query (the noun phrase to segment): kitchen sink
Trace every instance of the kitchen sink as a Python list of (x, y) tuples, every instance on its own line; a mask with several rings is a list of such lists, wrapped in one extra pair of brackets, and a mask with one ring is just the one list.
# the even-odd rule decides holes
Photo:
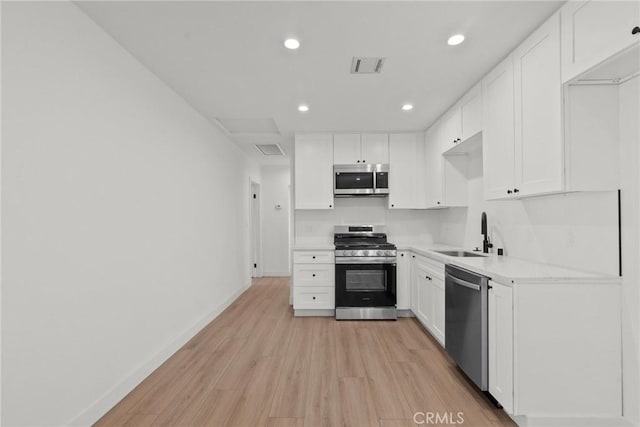
[(449, 250), (445, 250), (441, 251), (433, 251), (444, 255), (455, 257), (481, 257), (485, 256), (484, 254), (476, 252), (459, 251)]

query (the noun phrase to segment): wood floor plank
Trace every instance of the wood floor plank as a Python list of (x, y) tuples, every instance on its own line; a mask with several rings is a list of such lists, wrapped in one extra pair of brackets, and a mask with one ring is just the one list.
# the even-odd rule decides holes
[(313, 339), (307, 395), (304, 417), (304, 423), (306, 427), (336, 426), (341, 424), (338, 374), (337, 369), (336, 337), (335, 332), (335, 322), (327, 322), (322, 319), (316, 319), (317, 326), (313, 331)]
[(155, 371), (95, 424), (100, 427), (115, 426), (226, 426), (243, 427), (263, 426), (286, 427), (373, 426), (396, 427), (415, 425), (412, 420), (414, 412), (464, 413), (465, 426), (515, 426), (503, 411), (497, 409), (467, 380), (434, 339), (428, 335), (414, 319), (400, 319), (395, 322), (374, 322), (336, 321), (332, 318), (294, 318), (289, 304), (290, 278), (270, 278), (258, 280), (229, 307)]
[(267, 424), (269, 415), (282, 365), (282, 361), (272, 357), (262, 357), (257, 363), (251, 381), (247, 386), (238, 402), (235, 406), (228, 420), (224, 425), (235, 426), (263, 426)]
[(267, 427), (304, 427), (304, 419), (300, 418), (269, 418), (267, 425)]
[(379, 425), (377, 416), (366, 378), (345, 377), (340, 379), (340, 398), (342, 403), (342, 412), (343, 424), (346, 426), (360, 426), (362, 427)]
[[(313, 340), (313, 329), (308, 327), (297, 327), (293, 331), (289, 345), (289, 349), (284, 361), (270, 414), (271, 417), (286, 418), (304, 418), (311, 360), (311, 351)], [(307, 319), (307, 323), (313, 319)]]
[(171, 400), (168, 404), (161, 412), (159, 417), (155, 420), (154, 425), (165, 426), (188, 425), (193, 417), (197, 414), (200, 407), (209, 390), (213, 389), (219, 379), (225, 370), (237, 356), (240, 350), (245, 346), (247, 338), (234, 338), (226, 341), (224, 345), (205, 359), (206, 363), (198, 370), (185, 387), (174, 393)]
[(338, 378), (351, 377), (356, 377), (365, 378), (366, 375), (359, 348), (357, 344), (356, 325), (357, 322), (345, 321), (341, 321), (336, 324), (335, 330), (337, 355), (338, 373)]
[(410, 411), (403, 394), (400, 388), (391, 364), (382, 350), (382, 344), (371, 330), (379, 325), (373, 324), (371, 328), (359, 328), (357, 331), (358, 345), (361, 350), (361, 354), (367, 377), (368, 383), (373, 399), (378, 418), (393, 419), (405, 419), (411, 417), (413, 413)]

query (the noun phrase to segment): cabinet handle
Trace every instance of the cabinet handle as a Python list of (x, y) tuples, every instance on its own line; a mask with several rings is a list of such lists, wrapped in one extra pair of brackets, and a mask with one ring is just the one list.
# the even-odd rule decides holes
[(640, 26), (637, 26), (633, 28), (631, 34), (632, 32), (632, 36), (633, 35), (640, 33)]
[(516, 188), (512, 191), (515, 193), (518, 193), (519, 191), (520, 190)]
[(396, 205), (392, 204), (391, 207), (394, 207)]
[(415, 258), (415, 255), (412, 255), (412, 258)]
[(312, 259), (316, 259), (316, 256), (312, 256)]
[(360, 160), (357, 160), (357, 163), (360, 163)]
[(512, 190), (507, 190), (507, 194), (512, 194)]
[(313, 275), (312, 273), (312, 277), (316, 277), (316, 276), (315, 272)]
[(425, 279), (432, 280), (432, 278), (428, 276), (424, 276), (427, 278)]
[(401, 257), (404, 257), (404, 254), (401, 254)]
[(437, 204), (440, 205), (441, 203), (442, 202), (438, 201)]
[(366, 163), (366, 160), (362, 160), (362, 163)]
[(311, 297), (314, 299), (312, 300), (316, 300), (316, 297), (315, 296)]
[(332, 205), (329, 205), (329, 208), (332, 208)]

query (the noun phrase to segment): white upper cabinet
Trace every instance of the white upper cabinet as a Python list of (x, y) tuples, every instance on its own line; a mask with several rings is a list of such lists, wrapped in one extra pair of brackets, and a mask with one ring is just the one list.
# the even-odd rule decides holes
[(444, 139), (441, 135), (440, 123), (438, 121), (425, 132), (426, 165), (425, 178), (426, 183), (425, 196), (425, 207), (429, 209), (459, 206), (467, 206), (467, 178), (466, 173), (467, 155), (442, 155), (442, 143)]
[(632, 33), (634, 28), (640, 26), (640, 1), (604, 1), (588, 0), (586, 1), (569, 1), (561, 8), (562, 30), (562, 82), (568, 81), (624, 49), (633, 44), (640, 43), (640, 32)]
[(361, 135), (358, 133), (336, 133), (333, 137), (333, 164), (350, 164), (361, 163), (362, 158), (361, 151)]
[(438, 138), (439, 134), (439, 123), (438, 121), (425, 132), (426, 158), (426, 201), (427, 207), (438, 207), (443, 206), (443, 189), (442, 158), (441, 149)]
[(390, 209), (412, 209), (416, 207), (416, 192), (418, 189), (416, 151), (417, 153), (417, 134), (391, 134), (389, 144), (389, 194), (388, 201)]
[(439, 135), (440, 151), (441, 153), (453, 147), (461, 141), (461, 109), (457, 105), (444, 114), (440, 120)]
[(482, 131), (482, 95), (481, 84), (478, 83), (460, 100), (460, 116), (461, 124), (460, 137), (463, 142)]
[(476, 135), (482, 130), (482, 106), (481, 85), (479, 82), (469, 91), (440, 119), (441, 145), (441, 152), (445, 152)]
[(497, 199), (512, 195), (515, 178), (514, 151), (514, 92), (513, 57), (509, 56), (489, 73), (482, 81), (483, 95), (483, 169), (485, 193), (485, 199)]
[(562, 123), (562, 88), (560, 74), (560, 15), (556, 13), (524, 41), (514, 52), (483, 79), (483, 168), (486, 199), (498, 199), (556, 193), (564, 190), (564, 165)]
[(516, 195), (523, 196), (558, 192), (563, 190), (563, 166), (562, 107), (562, 87), (560, 71), (560, 18), (557, 12), (524, 41), (514, 52), (515, 118), (515, 160), (516, 182), (513, 190)]
[(369, 133), (367, 134), (362, 134), (361, 141), (362, 162), (366, 164), (385, 164), (389, 163), (389, 135), (386, 133)]
[(333, 138), (331, 134), (323, 133), (321, 134), (296, 134), (295, 140), (294, 167), (295, 209), (332, 209), (334, 204), (333, 197)]
[(334, 135), (334, 164), (387, 164), (389, 161), (389, 149), (388, 134), (384, 133), (365, 134), (353, 133), (338, 133)]

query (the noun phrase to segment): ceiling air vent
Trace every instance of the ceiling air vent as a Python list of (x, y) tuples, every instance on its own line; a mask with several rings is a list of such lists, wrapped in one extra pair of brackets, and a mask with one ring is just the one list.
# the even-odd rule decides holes
[(354, 57), (352, 61), (351, 70), (351, 74), (361, 74), (380, 73), (385, 60), (385, 58), (367, 57)]
[(281, 148), (278, 144), (256, 144), (256, 148), (264, 155), (269, 156), (283, 156), (284, 154)]

